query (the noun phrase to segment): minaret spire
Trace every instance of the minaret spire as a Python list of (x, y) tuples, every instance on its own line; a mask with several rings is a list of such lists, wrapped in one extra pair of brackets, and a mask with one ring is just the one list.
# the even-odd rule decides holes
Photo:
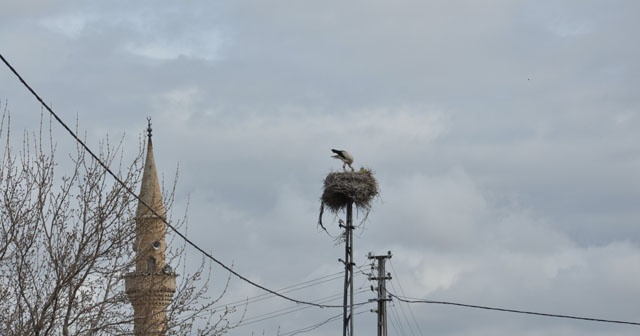
[[(151, 120), (148, 116), (147, 141), (147, 148), (144, 168), (139, 197), (141, 201), (138, 205), (136, 216), (138, 218), (149, 216), (154, 216), (159, 215), (164, 220), (166, 213), (163, 203), (160, 185), (157, 173), (153, 149), (152, 136)], [(162, 231), (164, 235), (164, 223), (162, 223), (163, 229)]]
[(151, 119), (147, 118), (148, 123), (147, 134), (147, 149), (136, 214), (136, 234), (134, 247), (135, 253), (135, 271), (125, 275), (125, 289), (134, 309), (134, 335), (147, 335), (162, 336), (166, 334), (167, 323), (166, 310), (176, 290), (175, 273), (166, 263), (166, 225), (166, 212), (163, 202), (161, 190), (157, 173), (151, 138), (152, 134)]

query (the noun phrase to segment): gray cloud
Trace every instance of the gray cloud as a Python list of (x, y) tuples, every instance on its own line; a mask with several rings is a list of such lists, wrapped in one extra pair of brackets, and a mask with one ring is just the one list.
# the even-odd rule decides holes
[[(44, 2), (37, 6), (0, 4), (2, 52), (66, 121), (78, 119), (91, 144), (106, 136), (124, 139), (134, 153), (148, 116), (153, 117), (155, 150), (159, 168), (169, 180), (179, 162), (178, 213), (190, 196), (189, 236), (242, 273), (273, 289), (341, 271), (342, 246), (315, 227), (324, 174), (340, 168), (328, 149), (338, 146), (352, 151), (357, 165), (374, 169), (382, 194), (356, 239), (357, 263), (367, 269), (365, 253), (393, 251), (394, 285), (402, 285), (406, 296), (554, 313), (631, 320), (640, 289), (632, 281), (638, 274), (638, 170), (639, 85), (636, 4), (627, 2), (566, 1), (561, 3), (497, 1), (478, 3), (470, 1), (402, 2), (371, 1), (306, 3), (283, 1), (202, 2), (108, 2), (100, 3)], [(637, 335), (635, 327), (538, 318), (458, 308), (413, 304), (412, 309), (424, 334), (459, 335)], [(40, 108), (5, 68), (0, 73), (0, 99), (9, 103), (15, 129), (32, 128)], [(309, 309), (288, 317), (248, 325), (236, 333), (289, 331), (323, 321), (335, 312)], [(303, 299), (341, 291), (341, 279), (314, 291), (295, 293)], [(261, 293), (236, 279), (228, 296), (241, 298)], [(356, 316), (360, 333), (372, 333), (375, 321), (369, 313)], [(340, 328), (339, 320), (307, 335), (334, 335)], [(287, 305), (270, 299), (270, 305), (252, 305), (251, 315)], [(325, 217), (331, 234), (339, 234), (335, 217)], [(359, 273), (358, 285), (369, 285)], [(372, 298), (372, 293), (361, 293), (359, 299)], [(227, 277), (216, 268), (216, 279)], [(60, 132), (59, 142), (71, 142)]]

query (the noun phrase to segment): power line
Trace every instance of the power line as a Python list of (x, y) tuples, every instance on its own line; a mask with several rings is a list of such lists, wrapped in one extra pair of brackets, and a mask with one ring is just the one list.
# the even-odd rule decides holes
[[(275, 290), (280, 293), (287, 293), (304, 289), (339, 279), (342, 277), (342, 272), (335, 273), (325, 276), (296, 284)], [(264, 293), (259, 295), (240, 300), (233, 301), (213, 308), (214, 310), (225, 307), (235, 307), (246, 304), (251, 303), (267, 300), (271, 298), (276, 297), (272, 294), (268, 293)]]
[[(400, 312), (404, 318), (404, 322), (405, 321), (410, 335), (415, 335), (413, 328), (409, 320), (404, 308), (402, 304), (398, 305)], [(394, 291), (396, 290), (395, 285), (394, 287), (393, 282), (390, 282), (391, 286)], [(400, 316), (398, 313), (398, 322), (400, 322)], [(409, 310), (411, 310), (409, 305), (407, 304)], [(395, 308), (395, 305), (392, 306)]]
[(426, 300), (415, 299), (400, 297), (394, 294), (388, 293), (393, 297), (405, 303), (418, 303), (437, 304), (458, 306), (462, 307), (497, 311), (514, 313), (550, 317), (570, 319), (617, 324), (635, 325), (640, 326), (640, 322), (633, 322), (614, 320), (574, 316), (545, 313), (517, 310), (500, 308), (467, 304), (451, 302)]
[[(246, 318), (244, 318), (239, 322), (238, 326), (243, 326), (267, 320), (284, 315), (301, 311), (310, 308), (310, 306), (299, 307), (297, 306), (290, 306)], [(338, 293), (327, 296), (313, 300), (314, 303), (325, 303), (330, 302), (337, 299), (341, 297), (341, 293)], [(353, 294), (359, 294), (367, 292), (369, 290), (364, 288), (366, 286), (360, 286)], [(360, 307), (368, 304), (371, 302), (368, 300), (357, 303), (354, 304), (354, 307)]]
[[(398, 283), (398, 286), (402, 295), (405, 296), (405, 293), (399, 280), (397, 271), (395, 270), (394, 263), (390, 260), (389, 259), (391, 267), (394, 274), (394, 278), (393, 280)], [(416, 319), (412, 309), (410, 305), (407, 305), (409, 311), (411, 315), (413, 321), (420, 335), (424, 335)], [(391, 285), (394, 290), (395, 290), (394, 282), (392, 281), (391, 280)]]
[(291, 336), (299, 334), (308, 332), (316, 329), (330, 322), (340, 319), (342, 316), (342, 314), (337, 314), (323, 321), (310, 326), (308, 326), (303, 328), (288, 332), (280, 334), (277, 335), (279, 336)]
[[(239, 322), (238, 326), (243, 326), (260, 322), (274, 318), (293, 313), (298, 312), (305, 309), (310, 308), (309, 306), (304, 307), (290, 306), (273, 311), (253, 316), (246, 318)], [(321, 298), (314, 302), (330, 302), (340, 298), (342, 293), (338, 293), (333, 295)], [(359, 303), (354, 304), (354, 307), (358, 307), (369, 303), (368, 301), (364, 301)], [(354, 293), (358, 294), (366, 292), (368, 290), (362, 289)]]
[[(331, 317), (323, 321), (313, 325), (305, 327), (292, 331), (284, 333), (280, 333), (276, 336), (291, 336), (296, 335), (314, 330), (330, 322), (340, 319), (342, 316), (342, 314), (338, 314)], [(368, 312), (367, 310), (362, 310), (364, 311), (355, 312), (354, 315), (359, 315)]]
[(403, 336), (407, 335), (402, 324), (398, 313), (398, 309), (396, 307), (395, 302), (391, 301), (391, 308), (390, 310), (391, 312), (389, 321), (395, 331), (395, 334), (398, 335)]
[(31, 87), (22, 77), (12, 65), (11, 65), (0, 52), (0, 58), (4, 63), (26, 88), (54, 118), (82, 147), (92, 157), (104, 168), (107, 173), (113, 177), (118, 184), (119, 184), (153, 214), (162, 220), (166, 226), (170, 228), (174, 233), (184, 240), (187, 244), (191, 246), (208, 258), (232, 274), (255, 287), (289, 301), (299, 304), (304, 304), (314, 306), (321, 308), (343, 308), (343, 305), (323, 305), (291, 298), (275, 291), (258, 284), (243, 276), (208, 253), (181, 233), (151, 207), (139, 198), (139, 196), (132, 190), (95, 154), (91, 150), (44, 101)]
[[(296, 312), (310, 307), (306, 307), (290, 306), (273, 311), (245, 318), (244, 318), (239, 322), (238, 326), (243, 326), (260, 322), (270, 319)], [(330, 302), (340, 298), (340, 294), (337, 294), (319, 299), (315, 302)]]

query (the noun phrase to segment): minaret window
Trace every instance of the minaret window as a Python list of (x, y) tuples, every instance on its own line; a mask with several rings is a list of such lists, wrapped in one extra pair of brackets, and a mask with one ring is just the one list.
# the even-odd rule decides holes
[(156, 270), (156, 259), (153, 257), (149, 257), (149, 258), (147, 261), (147, 271), (151, 273), (155, 272)]

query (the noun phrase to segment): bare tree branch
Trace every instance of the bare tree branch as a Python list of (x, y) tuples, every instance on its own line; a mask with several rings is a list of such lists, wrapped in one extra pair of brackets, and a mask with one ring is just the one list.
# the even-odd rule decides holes
[[(67, 161), (56, 161), (56, 147), (51, 131), (51, 121), (46, 125), (42, 116), (39, 129), (30, 134), (24, 132), (21, 148), (13, 148), (9, 114), (5, 103), (0, 120), (0, 137), (6, 145), (0, 156), (0, 296), (0, 336), (19, 335), (104, 335), (131, 334), (133, 329), (133, 311), (125, 293), (123, 275), (134, 269), (136, 260), (132, 248), (135, 241), (135, 211), (138, 199), (128, 193), (126, 188), (112, 180), (99, 162), (87, 155), (84, 148), (79, 145)], [(229, 277), (220, 295), (209, 299), (209, 285), (212, 280), (211, 266), (203, 260), (193, 271), (183, 266), (177, 291), (168, 309), (168, 335), (220, 335), (235, 327), (227, 320), (236, 308), (227, 308), (218, 312), (213, 306), (226, 293)], [(124, 162), (121, 141), (114, 147), (107, 139), (99, 144), (100, 159), (132, 190), (136, 190), (140, 180), (143, 166), (142, 146), (130, 165)], [(175, 267), (187, 264), (184, 242), (178, 245), (174, 242), (167, 260)], [(170, 205), (173, 200), (177, 176), (166, 196)], [(187, 218), (186, 213), (177, 225), (186, 228)]]

